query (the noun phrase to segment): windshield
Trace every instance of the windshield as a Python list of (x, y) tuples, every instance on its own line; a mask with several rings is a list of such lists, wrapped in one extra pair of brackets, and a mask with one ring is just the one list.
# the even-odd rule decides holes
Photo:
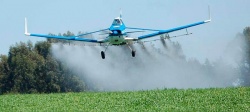
[(115, 19), (113, 22), (113, 25), (121, 25), (121, 21), (119, 19)]

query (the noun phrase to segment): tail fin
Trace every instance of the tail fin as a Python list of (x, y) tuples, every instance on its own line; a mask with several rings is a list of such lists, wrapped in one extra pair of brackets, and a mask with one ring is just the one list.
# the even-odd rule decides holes
[(122, 18), (122, 9), (120, 7), (120, 18)]
[(27, 23), (27, 19), (25, 17), (25, 33), (24, 33), (26, 36), (30, 36), (30, 33), (28, 33)]

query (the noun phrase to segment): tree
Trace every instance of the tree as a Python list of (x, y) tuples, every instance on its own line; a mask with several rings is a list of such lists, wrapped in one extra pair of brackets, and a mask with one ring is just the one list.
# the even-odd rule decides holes
[(37, 61), (39, 57), (36, 52), (33, 51), (33, 44), (30, 42), (26, 43), (20, 42), (21, 43), (17, 43), (16, 46), (12, 46), (10, 49), (8, 61), (8, 63), (10, 67), (10, 73), (7, 79), (11, 81), (11, 84), (8, 86), (11, 87), (9, 91), (23, 93), (29, 92), (33, 90), (35, 90), (36, 86), (35, 87), (35, 82), (34, 77), (35, 79), (34, 73), (33, 75), (35, 68), (39, 65), (36, 63), (36, 59)]
[(8, 80), (6, 80), (7, 77), (9, 73), (10, 69), (7, 61), (8, 59), (9, 58), (5, 55), (0, 55), (0, 94), (2, 94), (5, 90), (6, 89), (5, 86), (6, 88), (5, 84), (8, 84)]
[(63, 63), (56, 59), (52, 56), (50, 51), (51, 43), (47, 41), (42, 41), (38, 42), (33, 46), (32, 42), (26, 42), (28, 43), (21, 42), (14, 45), (10, 47), (8, 56), (4, 55), (0, 55), (0, 94), (7, 93), (46, 93), (78, 91), (85, 91), (86, 88), (82, 80), (75, 74)]
[(245, 43), (246, 41), (246, 46), (243, 47), (246, 47), (242, 49), (246, 49), (243, 51), (247, 51), (245, 53), (245, 56), (242, 61), (240, 65), (240, 69), (243, 76), (244, 84), (244, 85), (249, 86), (250, 84), (250, 27), (246, 27), (243, 32)]
[(43, 58), (46, 58), (50, 53), (51, 43), (47, 41), (40, 41), (35, 44), (35, 49), (39, 55), (43, 56)]

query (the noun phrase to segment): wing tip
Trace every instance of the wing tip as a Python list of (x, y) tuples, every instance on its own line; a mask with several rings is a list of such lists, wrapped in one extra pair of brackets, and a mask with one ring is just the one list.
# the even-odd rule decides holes
[(212, 22), (211, 21), (211, 19), (207, 20), (203, 21), (206, 23)]
[(210, 6), (208, 6), (208, 13), (209, 19), (204, 21), (206, 23), (208, 23), (212, 21), (211, 16)]
[(26, 33), (25, 31), (24, 35), (28, 36), (32, 35), (30, 33)]
[(27, 18), (25, 16), (25, 33), (23, 33), (27, 36), (30, 36), (30, 33), (28, 33), (27, 22)]
[(211, 14), (210, 6), (208, 6), (208, 8), (209, 20), (207, 20), (207, 22), (211, 22), (212, 21)]

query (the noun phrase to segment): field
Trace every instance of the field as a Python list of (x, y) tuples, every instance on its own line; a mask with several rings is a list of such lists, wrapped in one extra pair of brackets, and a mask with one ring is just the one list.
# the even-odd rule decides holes
[(147, 91), (125, 92), (93, 92), (71, 93), (49, 94), (35, 94), (13, 95), (0, 95), (0, 112), (13, 111), (26, 111), (24, 112), (33, 111), (250, 111), (250, 88), (244, 87), (239, 88), (207, 89), (186, 89), (188, 90), (180, 89), (153, 90)]

